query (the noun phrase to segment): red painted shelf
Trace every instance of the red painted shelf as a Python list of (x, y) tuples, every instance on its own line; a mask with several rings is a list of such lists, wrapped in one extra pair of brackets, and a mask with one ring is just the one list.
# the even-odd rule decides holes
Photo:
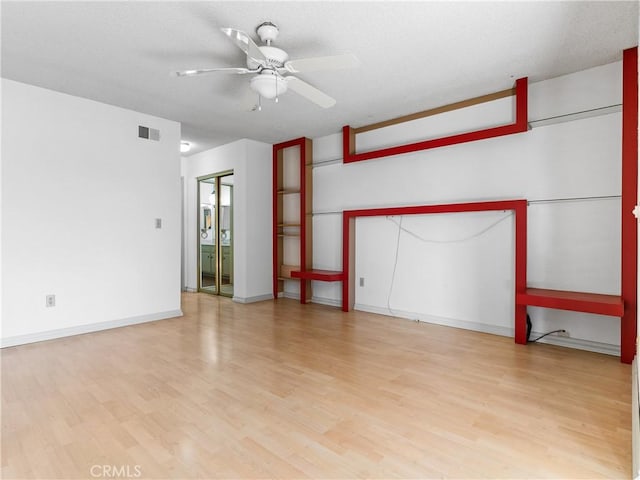
[(292, 271), (290, 275), (294, 278), (299, 278), (307, 280), (327, 281), (328, 282), (339, 281), (343, 281), (343, 272), (339, 271), (334, 271), (314, 269), (313, 270), (301, 271)]
[[(348, 163), (402, 154), (491, 138), (525, 132), (528, 128), (528, 77), (517, 79), (513, 89), (482, 96), (430, 110), (354, 129), (347, 125), (343, 127), (343, 162)], [(356, 153), (356, 134), (421, 118), (435, 114), (467, 107), (504, 97), (508, 91), (509, 96), (515, 95), (516, 113), (516, 118), (514, 122), (509, 124), (452, 135), (444, 137), (424, 140), (414, 143), (395, 146), (372, 151)]]
[(520, 293), (516, 295), (516, 303), (519, 305), (525, 305), (598, 314), (611, 316), (622, 317), (624, 313), (624, 304), (622, 296), (555, 290), (531, 288), (527, 288), (525, 293)]

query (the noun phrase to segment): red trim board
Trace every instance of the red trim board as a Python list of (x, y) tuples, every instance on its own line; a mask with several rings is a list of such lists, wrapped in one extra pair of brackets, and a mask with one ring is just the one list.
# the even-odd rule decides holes
[(623, 88), (622, 111), (622, 193), (621, 208), (622, 212), (621, 225), (621, 290), (626, 308), (621, 323), (621, 361), (625, 363), (631, 363), (636, 353), (637, 321), (637, 273), (638, 249), (637, 220), (632, 212), (638, 201), (638, 48), (634, 47), (623, 51)]

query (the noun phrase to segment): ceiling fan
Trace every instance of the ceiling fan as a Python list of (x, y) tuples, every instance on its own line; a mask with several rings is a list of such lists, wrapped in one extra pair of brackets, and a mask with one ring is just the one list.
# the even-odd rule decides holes
[(292, 75), (285, 75), (293, 73), (304, 73), (322, 70), (331, 70), (356, 67), (361, 63), (354, 55), (349, 54), (290, 60), (287, 53), (282, 49), (272, 46), (278, 35), (280, 29), (274, 24), (268, 21), (262, 23), (256, 28), (256, 32), (265, 45), (259, 46), (245, 32), (231, 28), (221, 28), (222, 32), (228, 36), (246, 55), (247, 67), (212, 68), (180, 71), (174, 74), (180, 77), (197, 75), (216, 72), (236, 74), (253, 74), (250, 83), (250, 88), (258, 94), (258, 103), (257, 110), (261, 109), (260, 98), (273, 99), (277, 102), (279, 96), (291, 90), (324, 108), (332, 107), (336, 102), (333, 98), (306, 82)]

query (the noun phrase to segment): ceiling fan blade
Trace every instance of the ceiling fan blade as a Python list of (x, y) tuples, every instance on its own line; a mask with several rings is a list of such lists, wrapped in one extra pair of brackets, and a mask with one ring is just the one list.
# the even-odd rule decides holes
[(267, 60), (267, 59), (260, 49), (250, 37), (244, 32), (236, 29), (224, 27), (226, 28), (221, 28), (222, 32), (226, 34), (248, 57), (257, 63), (264, 64)]
[(221, 68), (199, 69), (180, 71), (174, 73), (174, 75), (179, 77), (186, 76), (192, 76), (209, 73), (216, 72), (228, 73), (235, 74), (239, 74), (256, 73), (258, 70), (251, 70), (247, 68), (237, 67), (227, 67), (225, 68)]
[(284, 77), (287, 82), (288, 88), (311, 101), (324, 108), (329, 108), (336, 104), (336, 100), (321, 91), (296, 77), (288, 76)]
[(284, 67), (286, 70), (292, 73), (304, 73), (323, 70), (333, 70), (358, 67), (361, 64), (358, 58), (352, 54), (340, 55), (319, 57), (293, 60), (285, 62)]

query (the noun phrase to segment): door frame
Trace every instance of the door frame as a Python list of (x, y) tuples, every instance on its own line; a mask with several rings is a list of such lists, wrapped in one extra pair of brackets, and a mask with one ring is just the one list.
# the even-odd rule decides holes
[[(196, 239), (197, 263), (196, 267), (197, 273), (197, 291), (208, 294), (228, 297), (232, 297), (233, 295), (222, 293), (220, 286), (221, 282), (222, 266), (222, 248), (219, 227), (220, 211), (220, 187), (221, 183), (220, 178), (226, 176), (234, 174), (234, 169), (223, 171), (196, 177), (196, 201), (197, 221), (195, 222), (196, 234)], [(214, 233), (216, 258), (215, 265), (215, 280), (216, 284), (215, 292), (202, 289), (202, 274), (201, 253), (202, 249), (201, 242), (200, 218), (201, 202), (200, 182), (211, 179), (215, 179), (215, 192), (216, 198), (215, 213), (212, 211), (213, 222), (212, 229)], [(233, 252), (234, 233), (232, 228), (231, 251)], [(233, 204), (230, 210), (233, 213)], [(231, 218), (231, 226), (233, 222)], [(233, 263), (231, 267), (233, 271)]]

